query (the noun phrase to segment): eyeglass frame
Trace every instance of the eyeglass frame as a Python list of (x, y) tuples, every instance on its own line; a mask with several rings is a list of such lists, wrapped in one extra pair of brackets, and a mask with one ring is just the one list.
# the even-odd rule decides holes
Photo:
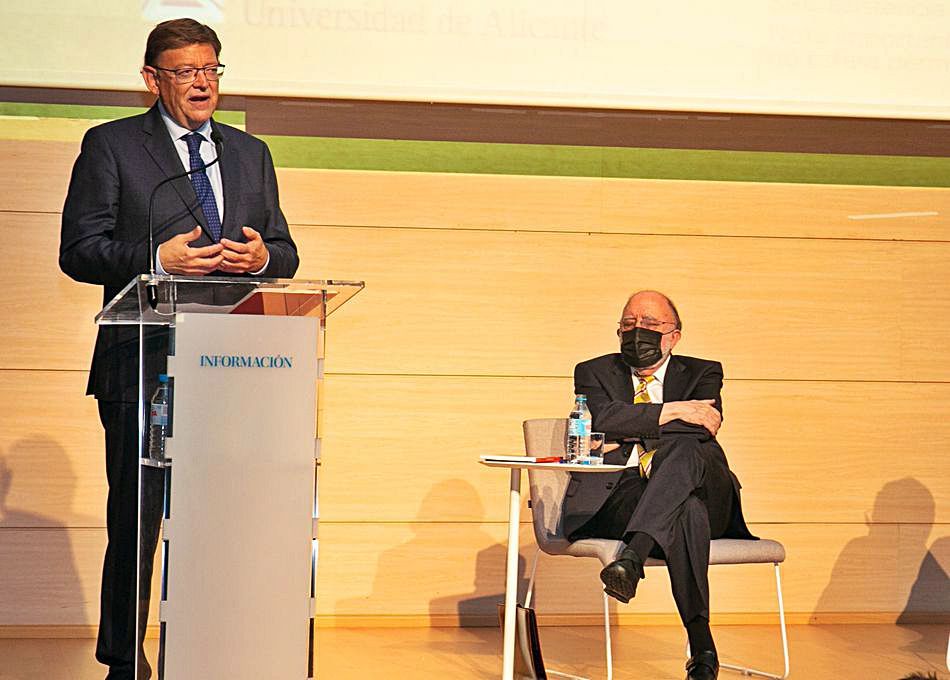
[(628, 320), (634, 324), (624, 329), (625, 322), (624, 318), (617, 322), (617, 332), (618, 336), (624, 332), (633, 330), (638, 327), (659, 332), (659, 328), (666, 324), (675, 326), (675, 328), (662, 334), (664, 335), (680, 329), (678, 325), (675, 321), (665, 321), (654, 319), (649, 317), (645, 318), (629, 317)]
[[(220, 63), (212, 66), (198, 67), (188, 67), (177, 69), (172, 69), (149, 65), (145, 66), (156, 71), (166, 71), (174, 74), (174, 81), (178, 84), (191, 84), (197, 80), (199, 72), (204, 72), (207, 82), (217, 82), (224, 75), (223, 71), (225, 64)], [(194, 70), (194, 77), (189, 80), (181, 80), (181, 73)], [(210, 74), (214, 74), (213, 79)]]

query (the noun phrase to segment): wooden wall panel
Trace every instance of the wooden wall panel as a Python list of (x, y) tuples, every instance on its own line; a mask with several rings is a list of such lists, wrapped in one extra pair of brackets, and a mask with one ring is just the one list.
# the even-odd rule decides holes
[[(941, 416), (950, 400), (950, 384), (827, 383), (731, 381), (724, 390), (726, 419), (720, 438), (744, 487), (743, 502), (748, 519), (759, 522), (823, 522), (864, 523), (866, 516), (878, 523), (950, 521), (950, 484), (945, 461), (937, 452), (950, 448), (950, 422)], [(328, 375), (325, 384), (325, 436), (321, 474), (321, 515), (325, 521), (503, 521), (507, 515), (507, 473), (475, 464), (480, 454), (522, 452), (521, 419), (567, 416), (573, 383), (567, 379)], [(894, 467), (894, 431), (902, 431), (899, 466)], [(866, 418), (867, 413), (888, 412), (888, 418)], [(425, 461), (423, 466), (400, 464), (407, 459)], [(926, 429), (915, 426), (922, 419), (931, 424)]]
[[(729, 367), (728, 378), (844, 380), (893, 379), (895, 365), (919, 363), (921, 355), (932, 358), (950, 331), (950, 317), (935, 316), (913, 327), (917, 344), (895, 341), (894, 316), (889, 301), (902, 298), (917, 256), (950, 265), (950, 245), (859, 241), (598, 235), (337, 228), (299, 228), (296, 234), (305, 255), (300, 277), (365, 278), (368, 284), (358, 303), (332, 319), (328, 363), (331, 371), (353, 373), (430, 373), (462, 375), (568, 375), (577, 358), (614, 350), (614, 325), (627, 294), (645, 286), (667, 291), (679, 304), (685, 327), (680, 351), (719, 358)], [(904, 380), (945, 380), (950, 378), (950, 362), (930, 361), (926, 371), (903, 373)], [(637, 274), (636, 262), (656, 263), (647, 274)]]
[(4, 293), (0, 296), (0, 348), (0, 368), (30, 368), (84, 370), (88, 369), (96, 332), (94, 317), (101, 307), (102, 291), (100, 287), (74, 282), (60, 272), (58, 264), (59, 215), (18, 212), (0, 212), (0, 250), (13, 254), (9, 264), (0, 268), (0, 285)]
[[(950, 384), (829, 383), (729, 381), (724, 392), (726, 419), (720, 438), (744, 487), (744, 506), (749, 520), (761, 522), (864, 522), (866, 517), (877, 523), (950, 521), (950, 481), (941, 452), (950, 447), (950, 421), (943, 417), (950, 397)], [(505, 521), (507, 474), (477, 464), (478, 456), (487, 453), (519, 454), (522, 450), (521, 419), (563, 416), (571, 405), (572, 384), (569, 378), (480, 378), (421, 376), (366, 376), (329, 374), (325, 382), (325, 435), (321, 473), (321, 514), (324, 521)], [(0, 371), (0, 526), (104, 526), (105, 483), (102, 436), (93, 399), (83, 396), (84, 372)], [(894, 432), (902, 432), (898, 466), (894, 466)], [(407, 460), (426, 460), (427, 466), (404, 465)], [(868, 413), (887, 413), (887, 418), (865, 418)]]
[[(504, 591), (505, 524), (411, 523), (356, 524), (348, 523), (324, 523), (321, 535), (321, 552), (317, 599), (317, 614), (347, 616), (491, 614)], [(784, 542), (790, 555), (782, 570), (786, 608), (790, 612), (903, 612), (911, 600), (912, 581), (900, 578), (897, 553), (903, 549), (903, 559), (920, 565), (927, 557), (927, 544), (901, 545), (897, 538), (904, 525), (884, 525), (870, 529), (860, 525), (822, 525), (756, 524), (752, 531)], [(543, 556), (538, 574), (538, 608), (541, 613), (598, 612), (601, 606), (597, 560)], [(710, 574), (713, 612), (775, 612), (774, 579), (770, 565), (714, 567)], [(633, 604), (615, 607), (619, 613), (675, 612), (664, 568), (650, 568)], [(522, 553), (527, 570), (535, 553), (529, 527), (522, 528)]]
[(605, 181), (600, 220), (611, 226), (604, 231), (773, 237), (871, 239), (918, 239), (947, 238), (950, 232), (950, 190), (900, 187), (882, 187), (800, 184), (639, 180), (610, 179)]
[(900, 303), (897, 309), (892, 303), (883, 305), (892, 312), (885, 324), (890, 330), (893, 340), (890, 346), (897, 342), (901, 344), (900, 361), (894, 368), (895, 380), (947, 380), (943, 356), (949, 335), (943, 324), (950, 318), (950, 266), (950, 242), (924, 242), (921, 248), (902, 250), (900, 264), (902, 275), (901, 296), (891, 298)]
[(950, 448), (950, 424), (945, 416), (950, 400), (950, 384), (868, 382), (864, 383), (727, 381), (724, 391), (725, 421), (719, 437), (743, 484), (745, 510), (754, 522), (839, 522), (862, 523), (869, 519), (874, 523), (917, 522), (925, 524), (950, 521), (950, 480), (943, 452)]
[[(380, 523), (327, 522), (322, 525), (317, 604), (318, 616), (363, 617), (459, 617), (464, 621), (484, 624), (503, 596), (506, 527), (503, 523), (444, 522)], [(787, 610), (792, 613), (878, 612), (929, 611), (934, 595), (939, 603), (941, 583), (933, 575), (907, 579), (902, 572), (920, 573), (938, 554), (932, 542), (912, 525), (847, 525), (755, 524), (752, 531), (784, 542), (790, 555), (782, 570)], [(79, 625), (96, 623), (98, 615), (98, 587), (106, 533), (101, 529), (0, 529), (0, 620), (5, 625)], [(542, 556), (538, 574), (538, 610), (544, 614), (597, 614), (601, 605), (597, 560)], [(710, 574), (714, 614), (774, 612), (774, 582), (769, 566), (715, 566)], [(675, 613), (665, 569), (652, 568), (631, 606), (614, 605), (617, 614)], [(529, 526), (521, 529), (525, 570), (535, 554)]]
[[(914, 309), (941, 311), (950, 304), (950, 296), (939, 287), (940, 271), (950, 263), (950, 244), (563, 234), (352, 228), (297, 228), (303, 259), (299, 277), (366, 278), (368, 285), (359, 302), (332, 319), (328, 368), (337, 372), (496, 375), (568, 375), (576, 359), (614, 349), (613, 325), (627, 293), (646, 285), (664, 289), (679, 303), (686, 327), (679, 351), (716, 357), (729, 366), (729, 378), (850, 380), (893, 379), (895, 367), (904, 367), (900, 377), (911, 380), (950, 380), (950, 362), (938, 361), (942, 340), (950, 331), (950, 315), (931, 313), (923, 324), (918, 317), (894, 315), (888, 300), (922, 300)], [(19, 268), (4, 269), (0, 279), (10, 293), (0, 303), (5, 323), (0, 333), (4, 345), (18, 348), (3, 355), (1, 368), (85, 368), (94, 336), (92, 317), (101, 304), (96, 287), (73, 283), (57, 271), (56, 256), (58, 219), (51, 215), (0, 213), (0, 246), (23, 253)], [(565, 264), (579, 260), (596, 263), (598, 276), (594, 287), (582, 277), (564, 276)], [(639, 257), (649, 262), (677, 264), (638, 276), (630, 264)], [(56, 291), (38, 305), (36, 290)], [(906, 333), (907, 341), (894, 342), (895, 332)]]
[[(102, 565), (107, 539), (105, 528), (81, 528), (60, 526), (41, 528), (9, 528), (0, 521), (0, 624), (7, 626), (78, 626), (99, 624), (99, 599)], [(152, 602), (157, 604), (150, 609), (149, 623), (155, 625), (158, 621), (158, 603), (160, 599), (160, 579), (154, 579), (152, 585)]]
[(472, 378), (421, 376), (355, 376), (330, 374), (324, 384), (326, 434), (321, 452), (320, 485), (321, 518), (332, 521), (505, 521), (507, 517), (507, 473), (477, 464), (480, 455), (494, 454), (521, 455), (524, 451), (521, 421), (525, 418), (567, 415), (572, 403), (572, 381), (565, 378)]
[[(282, 168), (278, 170), (283, 210), (292, 223), (312, 225), (376, 226), (553, 231), (581, 231), (652, 234), (679, 234), (817, 238), (950, 239), (950, 189), (693, 181), (381, 172)], [(78, 128), (61, 141), (0, 139), (0, 211), (61, 212), (72, 163), (78, 153), (81, 133), (92, 123), (80, 120)], [(868, 215), (891, 216), (868, 219), (852, 219)]]
[(94, 398), (84, 396), (86, 372), (0, 370), (0, 527), (104, 527), (106, 488), (103, 437)]
[(79, 625), (98, 622), (100, 575), (106, 540), (105, 529), (59, 528), (40, 529), (0, 528), (0, 621), (5, 625)]
[[(654, 234), (680, 234), (818, 238), (947, 239), (950, 234), (950, 193), (948, 189), (695, 181), (444, 174), (283, 169), (279, 171), (283, 208), (291, 222), (312, 225), (380, 226), (555, 231), (579, 231)], [(870, 215), (892, 215), (884, 218), (851, 219)]]
[(5, 138), (0, 140), (0, 157), (3, 161), (0, 165), (0, 211), (51, 212), (60, 213), (62, 209), (73, 163), (78, 155), (80, 147), (79, 141), (49, 141), (15, 140)]

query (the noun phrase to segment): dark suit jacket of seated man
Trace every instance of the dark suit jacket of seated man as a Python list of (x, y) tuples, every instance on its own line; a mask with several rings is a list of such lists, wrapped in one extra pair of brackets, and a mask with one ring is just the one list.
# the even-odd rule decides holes
[[(617, 539), (635, 547), (639, 536), (642, 555), (637, 555), (635, 571), (642, 576), (642, 563), (651, 555), (667, 559), (673, 593), (683, 624), (704, 627), (707, 634), (690, 635), (693, 651), (715, 649), (708, 633), (709, 599), (707, 571), (710, 539), (722, 537), (753, 539), (743, 518), (739, 496), (740, 485), (715, 437), (721, 418), (722, 367), (719, 362), (670, 354), (682, 328), (677, 310), (665, 295), (645, 290), (630, 297), (620, 322), (621, 351), (579, 363), (575, 369), (575, 393), (586, 394), (594, 431), (601, 431), (616, 448), (605, 453), (605, 463), (630, 466), (626, 471), (606, 474), (573, 473), (562, 506), (562, 528), (571, 541), (594, 537)], [(635, 392), (645, 390), (645, 378), (639, 375), (651, 375), (657, 381), (649, 390), (659, 397), (650, 403), (635, 403)], [(641, 475), (637, 454), (654, 450), (648, 478)], [(718, 660), (712, 673), (692, 677), (717, 677)], [(613, 596), (608, 579), (606, 591)], [(634, 573), (633, 594), (638, 579)]]

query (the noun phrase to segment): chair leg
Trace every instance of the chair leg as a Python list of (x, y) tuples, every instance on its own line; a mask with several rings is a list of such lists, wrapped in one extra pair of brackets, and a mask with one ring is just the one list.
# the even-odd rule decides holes
[[(527, 589), (525, 597), (524, 607), (530, 607), (533, 598), (536, 573), (540, 556), (542, 552), (539, 547), (536, 551), (533, 561)], [(588, 678), (558, 671), (550, 668), (546, 668), (546, 675), (564, 678), (568, 680), (589, 680)], [(611, 680), (609, 674), (607, 680)]]
[[(612, 652), (609, 601), (609, 596), (603, 592), (604, 629), (605, 639), (605, 652), (607, 675), (607, 680), (612, 680), (613, 675)], [(548, 669), (547, 674), (577, 680), (587, 680), (580, 677)]]
[(790, 665), (788, 641), (782, 589), (779, 563), (774, 563), (776, 580), (776, 588), (780, 619), (781, 635), (783, 647), (784, 665), (784, 673), (780, 680), (784, 680), (788, 677), (790, 670)]
[(784, 662), (784, 675), (778, 675), (746, 667), (721, 663), (721, 668), (737, 671), (746, 676), (758, 676), (768, 678), (771, 680), (787, 680), (790, 670), (789, 653), (785, 615), (780, 573), (780, 563), (774, 563), (776, 582), (776, 588)]
[(612, 680), (612, 648), (610, 622), (609, 601), (609, 596), (605, 593), (603, 594), (604, 612), (605, 644), (605, 650), (607, 673), (607, 680)]

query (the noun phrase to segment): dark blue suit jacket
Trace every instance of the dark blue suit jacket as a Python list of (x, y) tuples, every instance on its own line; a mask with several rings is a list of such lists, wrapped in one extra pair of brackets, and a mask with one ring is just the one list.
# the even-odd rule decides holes
[[(150, 193), (160, 181), (183, 171), (182, 164), (156, 105), (146, 113), (96, 126), (85, 134), (80, 154), (75, 163), (63, 212), (59, 261), (63, 272), (78, 281), (102, 285), (104, 305), (135, 277), (149, 271), (148, 234), (148, 203)], [(261, 233), (271, 259), (261, 277), (292, 278), (300, 261), (279, 205), (275, 171), (267, 145), (241, 130), (211, 121), (224, 140), (220, 164), (224, 196), (223, 236), (236, 241), (246, 241), (240, 229), (248, 225)], [(138, 327), (102, 326), (97, 339), (87, 391), (100, 399), (115, 401), (137, 401), (138, 376)], [(211, 245), (207, 224), (188, 176), (159, 188), (153, 205), (154, 246), (201, 224), (204, 233), (193, 246)], [(146, 336), (146, 375), (163, 371), (167, 346), (167, 331), (151, 326)]]

